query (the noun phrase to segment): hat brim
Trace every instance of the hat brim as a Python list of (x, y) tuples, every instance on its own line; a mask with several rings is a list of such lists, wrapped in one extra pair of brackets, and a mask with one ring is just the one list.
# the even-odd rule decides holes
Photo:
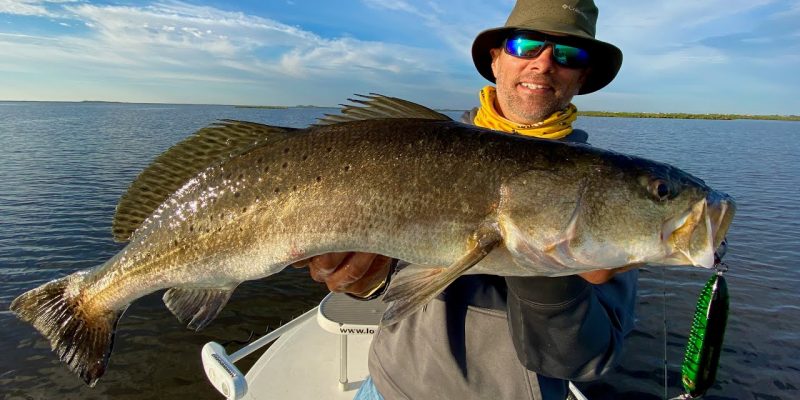
[[(579, 36), (569, 33), (555, 30), (554, 33), (562, 33), (567, 34), (570, 42), (588, 51), (590, 55), (590, 74), (577, 94), (586, 94), (594, 92), (608, 85), (616, 76), (621, 66), (623, 57), (620, 49), (609, 43), (603, 42), (587, 36)], [(524, 28), (512, 27), (502, 27), (483, 31), (478, 35), (473, 43), (472, 50), (473, 61), (479, 73), (492, 83), (496, 83), (491, 67), (492, 60), (490, 49), (501, 47), (504, 39), (512, 32)], [(556, 35), (551, 37), (558, 38)]]

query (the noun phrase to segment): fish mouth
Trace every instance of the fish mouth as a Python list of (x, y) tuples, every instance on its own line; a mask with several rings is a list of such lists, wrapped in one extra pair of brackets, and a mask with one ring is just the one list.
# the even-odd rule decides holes
[(690, 265), (708, 268), (714, 267), (715, 261), (714, 253), (724, 239), (735, 213), (736, 205), (732, 198), (724, 193), (712, 191), (706, 197), (693, 204), (688, 211), (678, 217), (668, 220), (663, 224), (661, 238), (666, 250), (665, 264), (672, 265)]

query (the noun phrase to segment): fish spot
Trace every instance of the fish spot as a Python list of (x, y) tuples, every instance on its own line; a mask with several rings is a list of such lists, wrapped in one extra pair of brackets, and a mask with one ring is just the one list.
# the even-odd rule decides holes
[(192, 232), (194, 231), (194, 225), (190, 225), (189, 227), (189, 231)]
[(308, 155), (306, 154), (305, 153), (302, 157), (302, 160), (305, 161), (308, 159)]
[(238, 180), (242, 180), (244, 179), (244, 175), (242, 174), (241, 173), (238, 177)]
[(288, 166), (288, 162), (284, 162), (282, 166), (282, 168), (286, 169)]
[(247, 212), (247, 208), (245, 207), (242, 208), (242, 213), (246, 213)]
[(227, 180), (231, 180), (229, 179), (233, 176), (231, 175), (233, 174), (229, 173), (225, 175), (225, 179)]
[(241, 195), (240, 192), (234, 192), (234, 197), (238, 198)]
[(345, 173), (346, 172), (349, 171), (351, 167), (350, 165), (346, 165), (344, 168)]
[(292, 191), (296, 191), (297, 190), (297, 186), (295, 184), (292, 188)]
[(265, 173), (269, 172), (269, 166), (265, 166), (263, 170)]
[(274, 194), (275, 192), (276, 194), (280, 192), (280, 188), (276, 187), (274, 190)]
[(332, 147), (327, 147), (326, 151), (329, 153), (332, 152)]
[(290, 149), (288, 147), (286, 148), (285, 148), (283, 152), (285, 153), (283, 154), (288, 154)]
[(263, 157), (259, 157), (256, 161), (257, 164), (259, 164), (263, 163)]
[(322, 177), (321, 176), (317, 176), (316, 178), (316, 182), (321, 182)]
[(173, 241), (173, 245), (177, 247), (178, 245), (178, 241), (177, 239)]

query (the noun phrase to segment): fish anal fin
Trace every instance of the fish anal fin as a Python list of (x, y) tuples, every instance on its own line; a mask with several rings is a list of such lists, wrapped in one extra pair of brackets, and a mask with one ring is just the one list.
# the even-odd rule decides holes
[(236, 285), (213, 288), (175, 287), (167, 290), (163, 296), (163, 301), (168, 308), (177, 318), (182, 323), (189, 321), (187, 327), (196, 331), (198, 331), (208, 325), (219, 313), (227, 303), (236, 287)]
[(205, 169), (247, 152), (258, 146), (279, 141), (288, 136), (297, 129), (292, 128), (271, 126), (249, 122), (230, 120), (223, 120), (205, 127), (173, 146), (160, 155), (138, 175), (120, 199), (116, 209), (112, 225), (113, 240), (120, 242), (127, 241), (149, 216), (172, 194)]
[(343, 105), (340, 115), (327, 115), (317, 120), (316, 125), (328, 125), (346, 122), (374, 119), (391, 118), (416, 118), (447, 121), (453, 120), (445, 115), (424, 106), (402, 99), (372, 93), (369, 95), (356, 95), (363, 99), (347, 99), (350, 101), (359, 105)]
[(415, 312), (432, 300), (457, 278), (480, 261), (502, 242), (502, 237), (494, 228), (489, 227), (481, 229), (475, 234), (468, 251), (460, 258), (448, 267), (440, 268), (415, 268), (411, 271), (406, 273), (400, 272), (383, 297), (383, 301), (392, 302), (384, 313), (381, 324), (390, 325), (403, 319)]
[(94, 386), (99, 378), (104, 374), (113, 348), (116, 326), (125, 309), (113, 310), (91, 307), (82, 307), (81, 295), (71, 296), (70, 283), (81, 278), (75, 274), (50, 282), (22, 294), (11, 303), (10, 310), (23, 320), (33, 325), (50, 343), (52, 349), (67, 366), (81, 377), (87, 385)]

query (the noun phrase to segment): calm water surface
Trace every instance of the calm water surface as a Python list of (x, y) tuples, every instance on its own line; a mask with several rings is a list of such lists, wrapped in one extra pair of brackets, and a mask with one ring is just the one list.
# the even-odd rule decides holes
[[(310, 280), (304, 271), (286, 271), (268, 279), (242, 284), (215, 322), (199, 334), (186, 330), (162, 305), (159, 292), (139, 300), (129, 308), (119, 326), (115, 350), (108, 372), (92, 390), (57, 361), (44, 338), (6, 311), (12, 299), (23, 292), (56, 277), (100, 264), (122, 248), (111, 240), (110, 225), (116, 202), (131, 181), (156, 155), (194, 131), (220, 118), (241, 119), (277, 125), (304, 127), (329, 109), (263, 110), (216, 106), (121, 104), (0, 102), (0, 327), (0, 391), (5, 399), (220, 399), (204, 378), (198, 353), (204, 342), (246, 340), (252, 331), (259, 335), (313, 306), (325, 293), (324, 288)], [(717, 384), (709, 393), (708, 399), (800, 399), (800, 244), (800, 123), (763, 121), (723, 121), (581, 118), (576, 124), (589, 132), (592, 144), (671, 163), (706, 180), (708, 184), (735, 197), (740, 207), (729, 236), (728, 279), (732, 297), (731, 314)], [(622, 365), (602, 381), (580, 385), (591, 399), (664, 399), (664, 359), (666, 342), (667, 394), (671, 397), (680, 393), (680, 363), (696, 297), (710, 272), (688, 268), (646, 269), (641, 273), (637, 328), (627, 341)]]

